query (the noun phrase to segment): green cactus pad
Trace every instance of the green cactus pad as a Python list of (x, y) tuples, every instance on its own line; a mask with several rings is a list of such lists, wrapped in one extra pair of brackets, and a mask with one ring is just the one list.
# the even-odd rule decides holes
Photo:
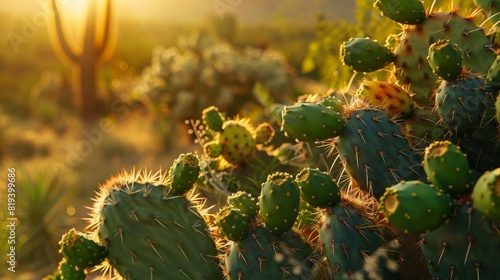
[(245, 217), (239, 210), (234, 208), (230, 206), (227, 206), (220, 209), (216, 216), (216, 223), (221, 231), (229, 240), (238, 241), (245, 239), (248, 235), (249, 230), (248, 221), (248, 217)]
[(223, 131), (219, 134), (218, 141), (222, 146), (222, 157), (231, 164), (236, 165), (240, 165), (253, 158), (256, 152), (256, 143), (252, 133), (252, 128), (246, 120), (231, 120), (224, 122)]
[(301, 197), (311, 205), (315, 207), (323, 207), (332, 206), (339, 202), (341, 198), (339, 187), (334, 179), (329, 175), (317, 169), (305, 168), (296, 175), (296, 181), (299, 185)]
[(498, 224), (490, 220), (485, 219), (483, 215), (474, 209), (471, 205), (464, 203), (459, 206), (453, 211), (453, 215), (448, 222), (431, 232), (422, 234), (421, 248), (428, 265), (429, 271), (433, 279), (497, 279), (500, 272), (500, 268), (498, 260), (500, 259), (500, 228)]
[(343, 105), (342, 101), (339, 99), (334, 95), (331, 95), (321, 99), (318, 103), (319, 104), (340, 113), (342, 111)]
[(269, 144), (272, 140), (275, 134), (275, 131), (271, 124), (267, 123), (262, 123), (257, 126), (254, 133), (254, 137), (256, 144), (260, 144), (265, 145)]
[(427, 59), (434, 73), (442, 78), (447, 81), (452, 81), (458, 78), (462, 70), (462, 52), (456, 44), (452, 44), (450, 40), (444, 39), (445, 40), (440, 40), (434, 43), (430, 46), (428, 55)]
[(104, 259), (106, 256), (106, 248), (98, 244), (84, 235), (83, 233), (77, 232), (74, 228), (65, 233), (59, 243), (61, 247), (61, 251), (62, 255), (66, 258), (68, 263), (81, 269), (91, 267), (99, 264), (104, 261)]
[(203, 150), (205, 155), (211, 158), (215, 158), (219, 157), (222, 153), (223, 152), (223, 148), (222, 145), (221, 145), (215, 141), (211, 141), (206, 143), (203, 145)]
[(388, 65), (394, 61), (394, 54), (387, 48), (376, 41), (366, 38), (351, 38), (349, 41), (345, 42), (341, 45), (340, 52), (341, 59), (344, 64), (359, 72), (369, 72), (376, 71)]
[(418, 0), (379, 0), (375, 2), (374, 6), (380, 10), (383, 15), (397, 22), (405, 24), (419, 24), (424, 21), (426, 16), (424, 7), (422, 2)]
[(369, 218), (366, 211), (359, 206), (355, 206), (344, 200), (333, 207), (326, 208), (323, 214), (319, 234), (325, 256), (327, 257), (330, 267), (334, 279), (344, 279), (353, 273), (362, 269), (365, 262), (366, 257), (375, 252), (377, 248), (384, 243), (384, 237), (387, 233), (383, 227), (376, 224), (373, 220)]
[(220, 112), (219, 111), (217, 107), (213, 106), (207, 108), (202, 111), (202, 118), (204, 122), (208, 127), (210, 129), (218, 132), (222, 131), (223, 124), (224, 122), (224, 118)]
[(170, 169), (169, 174), (171, 186), (174, 192), (181, 195), (189, 191), (197, 180), (200, 173), (200, 169), (199, 160), (198, 156), (192, 153), (185, 154), (181, 154), (177, 159), (175, 159)]
[(242, 214), (247, 216), (250, 218), (255, 218), (257, 215), (259, 210), (256, 203), (255, 198), (252, 197), (249, 193), (242, 191), (238, 191), (238, 192), (231, 195), (227, 198), (227, 203), (232, 207), (240, 210)]
[(413, 113), (414, 107), (414, 101), (406, 90), (395, 84), (379, 81), (363, 81), (356, 93), (362, 99), (372, 106), (377, 106), (384, 110), (391, 119), (406, 119)]
[(336, 137), (342, 133), (345, 128), (345, 121), (339, 113), (331, 109), (318, 104), (310, 103), (302, 103), (284, 107), (282, 113), (282, 125), (281, 129), (289, 136), (301, 141), (312, 142), (325, 140)]
[(461, 151), (459, 147), (448, 141), (437, 141), (428, 146), (425, 150), (423, 164), (424, 169), (431, 183), (438, 188), (452, 195), (457, 195), (461, 193), (468, 192), (470, 193), (474, 184), (473, 180), (472, 171), (469, 165), (466, 154)]
[(380, 199), (379, 209), (384, 215), (388, 219), (389, 223), (402, 230), (406, 233), (419, 233), (431, 231), (444, 223), (450, 216), (453, 209), (452, 198), (444, 192), (430, 185), (417, 181), (403, 181), (385, 190), (386, 191)]
[(285, 235), (279, 237), (271, 233), (267, 227), (260, 227), (250, 232), (249, 236), (244, 240), (233, 243), (226, 258), (226, 265), (229, 280), (258, 280), (281, 279), (292, 279), (296, 280), (309, 279), (309, 275), (312, 267), (311, 257), (313, 253), (313, 249), (302, 240), (298, 233), (290, 231)]
[(292, 176), (284, 172), (279, 172), (269, 175), (266, 181), (262, 186), (261, 193), (259, 200), (260, 214), (266, 225), (273, 234), (278, 235), (282, 235), (291, 229), (297, 217), (300, 204), (300, 189)]
[(106, 246), (108, 254), (107, 259), (108, 267), (103, 270), (115, 268), (123, 278), (130, 279), (184, 279), (221, 279), (221, 272), (219, 268), (217, 256), (218, 252), (205, 220), (206, 211), (203, 207), (203, 200), (194, 196), (192, 191), (188, 197), (177, 194), (167, 185), (169, 179), (167, 173), (153, 173), (145, 171), (118, 174), (101, 186), (93, 208), (91, 222), (87, 229), (97, 236), (102, 243)]
[(472, 196), (475, 208), (482, 213), (487, 217), (495, 221), (500, 224), (500, 167), (491, 171), (485, 172), (479, 179), (475, 185), (473, 191)]

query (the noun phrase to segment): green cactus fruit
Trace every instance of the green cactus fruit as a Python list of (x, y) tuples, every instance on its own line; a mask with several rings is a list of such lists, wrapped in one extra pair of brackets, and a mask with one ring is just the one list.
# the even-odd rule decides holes
[(202, 111), (202, 118), (204, 122), (208, 127), (210, 129), (218, 132), (222, 131), (223, 124), (224, 122), (224, 118), (222, 114), (220, 113), (218, 108), (214, 106), (210, 106)]
[(285, 134), (298, 140), (308, 142), (321, 141), (336, 137), (342, 133), (345, 128), (345, 121), (339, 113), (331, 109), (318, 104), (310, 103), (301, 103), (285, 107), (282, 112), (282, 125), (281, 129), (285, 132)]
[(85, 280), (87, 274), (84, 268), (81, 268), (73, 264), (69, 263), (67, 259), (63, 258), (58, 267), (58, 272), (55, 274), (58, 274), (60, 278), (59, 279), (81, 280)]
[(401, 182), (387, 189), (383, 196), (380, 199), (379, 209), (387, 219), (389, 223), (407, 233), (419, 233), (431, 231), (444, 223), (450, 216), (453, 209), (452, 197), (436, 187), (417, 181), (401, 181)]
[(429, 107), (417, 107), (410, 118), (406, 119), (404, 125), (404, 135), (413, 149), (420, 151), (424, 151), (426, 147), (435, 141), (442, 141), (450, 139), (454, 141), (452, 138), (452, 133), (442, 124), (441, 124), (439, 115), (434, 112), (433, 108)]
[(483, 79), (476, 74), (469, 72), (458, 79), (452, 82), (443, 81), (437, 90), (436, 99), (436, 103), (437, 111), (448, 128), (456, 135), (461, 138), (466, 138), (472, 134), (475, 128), (479, 123), (486, 108), (485, 106), (491, 98), (490, 88), (486, 87)]
[(376, 41), (368, 38), (352, 38), (345, 42), (341, 45), (340, 52), (341, 59), (343, 63), (358, 72), (369, 72), (376, 71), (385, 67), (394, 61), (394, 54), (387, 48)]
[(453, 81), (458, 78), (462, 71), (462, 52), (455, 43), (454, 45), (449, 41), (451, 40), (443, 39), (434, 43), (430, 46), (427, 59), (434, 73), (442, 78), (447, 81)]
[(394, 64), (396, 69), (394, 74), (400, 85), (409, 86), (408, 90), (415, 94), (413, 98), (419, 106), (429, 106), (433, 103), (431, 99), (434, 93), (431, 89), (435, 86), (438, 76), (434, 74), (427, 60), (430, 45), (441, 39), (447, 39), (458, 45), (458, 48), (462, 50), (462, 64), (468, 69), (472, 69), (479, 73), (486, 73), (495, 59), (495, 55), (493, 49), (487, 47), (491, 44), (485, 33), (483, 28), (477, 26), (472, 17), (464, 18), (455, 10), (448, 12), (430, 12), (423, 23), (419, 25), (407, 25), (401, 34), (400, 39), (394, 49), (396, 57)]
[(373, 5), (380, 10), (383, 15), (399, 23), (408, 24), (420, 24), (424, 21), (426, 16), (425, 9), (422, 2), (418, 0), (407, 0), (403, 1), (399, 0), (377, 0)]
[(99, 264), (104, 261), (104, 259), (106, 256), (106, 248), (98, 244), (84, 235), (83, 233), (78, 232), (73, 228), (63, 235), (61, 241), (58, 243), (61, 247), (60, 251), (67, 261), (69, 263), (72, 265), (82, 269), (94, 266)]
[(222, 275), (219, 267), (215, 242), (209, 233), (209, 229), (205, 220), (207, 209), (203, 208), (204, 200), (196, 197), (192, 191), (185, 196), (177, 194), (168, 185), (169, 179), (168, 174), (158, 172), (154, 173), (144, 170), (137, 172), (125, 172), (114, 177), (101, 186), (93, 207), (88, 231), (96, 235), (101, 243), (105, 245), (108, 253), (107, 264), (103, 269), (108, 272), (114, 269), (123, 277), (127, 279), (181, 279), (221, 279)]
[(340, 203), (335, 206), (326, 208), (323, 214), (319, 234), (322, 245), (323, 251), (328, 260), (332, 274), (334, 279), (342, 279), (347, 278), (353, 273), (362, 269), (364, 265), (366, 257), (375, 252), (378, 247), (385, 243), (384, 238), (387, 234), (386, 229), (377, 222), (371, 219), (369, 212), (365, 210), (363, 205), (355, 205), (343, 199)]
[(197, 180), (200, 173), (200, 164), (198, 156), (192, 153), (185, 154), (181, 154), (178, 158), (174, 160), (169, 172), (170, 183), (172, 188), (174, 192), (181, 195), (191, 190), (194, 184)]
[(497, 56), (487, 73), (486, 80), (487, 85), (488, 85), (496, 89), (500, 89), (500, 56)]
[(244, 240), (233, 243), (226, 258), (226, 265), (229, 280), (257, 280), (280, 279), (292, 279), (296, 280), (309, 279), (309, 275), (312, 267), (311, 256), (314, 254), (312, 248), (303, 241), (297, 232), (292, 231), (288, 231), (286, 235), (282, 236), (273, 235), (267, 227), (261, 227), (251, 231), (248, 237)]
[(278, 172), (269, 175), (265, 183), (263, 183), (259, 200), (260, 214), (266, 225), (273, 234), (278, 235), (282, 235), (291, 229), (298, 215), (300, 200), (300, 191), (297, 184), (294, 179), (290, 174), (283, 172)]
[(258, 125), (254, 133), (254, 137), (256, 144), (260, 144), (265, 145), (269, 144), (272, 140), (275, 134), (275, 130), (274, 129), (270, 123), (265, 122)]
[(500, 224), (500, 167), (491, 171), (485, 172), (479, 179), (475, 185), (473, 190), (472, 197), (475, 209), (476, 209), (482, 213), (488, 218), (493, 220)]
[(335, 95), (331, 95), (321, 99), (318, 103), (319, 104), (340, 113), (342, 110), (343, 104), (341, 100), (337, 97)]
[(429, 271), (433, 279), (497, 279), (500, 272), (500, 267), (497, 262), (500, 258), (500, 228), (498, 224), (485, 218), (482, 214), (475, 210), (471, 205), (464, 203), (456, 208), (448, 222), (431, 232), (422, 234), (421, 247), (425, 258), (428, 264)]
[(255, 218), (257, 215), (259, 210), (255, 201), (255, 198), (251, 196), (252, 195), (248, 193), (243, 191), (238, 191), (238, 192), (231, 195), (227, 198), (227, 203), (232, 207), (237, 209), (244, 215), (249, 217), (250, 218)]
[(473, 172), (469, 165), (466, 154), (461, 151), (459, 147), (448, 141), (437, 141), (428, 146), (425, 150), (423, 164), (424, 169), (431, 183), (436, 187), (452, 195), (457, 195), (466, 192), (471, 192), (474, 185), (473, 178)]
[(410, 147), (409, 143), (402, 134), (398, 125), (394, 122), (381, 110), (370, 108), (353, 109), (350, 113), (346, 113), (346, 128), (343, 134), (335, 139), (335, 145), (346, 171), (359, 187), (365, 191), (372, 194), (378, 198), (384, 193), (386, 188), (397, 183), (401, 180), (421, 180), (425, 179), (425, 173), (421, 165), (421, 158)]
[(209, 141), (203, 145), (204, 154), (209, 157), (211, 158), (215, 158), (219, 157), (222, 153), (223, 152), (223, 148), (222, 145), (221, 145), (215, 141)]
[(336, 180), (326, 173), (322, 172), (318, 169), (304, 168), (296, 175), (296, 181), (300, 189), (300, 193), (302, 198), (311, 205), (315, 207), (323, 207), (332, 206), (338, 203), (341, 198), (339, 186), (337, 184)]
[(224, 122), (223, 131), (219, 134), (218, 141), (222, 146), (222, 157), (229, 163), (235, 165), (243, 164), (254, 157), (256, 153), (256, 143), (252, 133), (253, 129), (246, 118), (239, 120), (231, 120)]
[(498, 23), (500, 20), (500, 1), (496, 0), (474, 0), (474, 1), (476, 5), (480, 6), (483, 11), (487, 16), (490, 22), (497, 28), (498, 28)]
[(362, 82), (356, 93), (362, 99), (372, 106), (377, 106), (384, 110), (391, 119), (406, 119), (414, 112), (414, 103), (409, 93), (399, 86), (391, 83), (379, 81), (366, 81), (368, 80)]
[(245, 239), (248, 235), (249, 232), (248, 217), (244, 216), (239, 210), (227, 205), (225, 207), (221, 208), (217, 214), (215, 220), (216, 223), (219, 228), (224, 236), (226, 236), (229, 240), (238, 241)]

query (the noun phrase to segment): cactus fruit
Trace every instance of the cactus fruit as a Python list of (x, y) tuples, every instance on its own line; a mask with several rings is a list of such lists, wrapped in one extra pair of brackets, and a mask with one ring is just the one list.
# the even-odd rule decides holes
[(488, 218), (493, 220), (500, 224), (500, 168), (498, 168), (493, 170), (485, 172), (478, 180), (474, 187), (473, 191), (472, 196), (474, 207)]
[(275, 134), (275, 131), (271, 124), (270, 124), (266, 122), (258, 125), (254, 133), (254, 137), (256, 144), (260, 144), (265, 145), (269, 144), (272, 140)]
[(223, 149), (222, 145), (221, 145), (215, 141), (209, 141), (203, 145), (203, 148), (204, 154), (211, 158), (216, 158), (222, 155)]
[[(145, 277), (152, 279), (220, 279), (221, 273), (216, 257), (218, 253), (214, 240), (208, 233), (209, 229), (204, 218), (203, 202), (190, 192), (185, 196), (176, 194), (168, 184), (169, 178), (167, 174), (161, 172), (153, 173), (144, 170), (137, 172), (126, 172), (114, 177), (101, 186), (93, 208), (90, 224), (87, 229), (94, 234), (107, 249), (107, 266), (103, 269), (110, 271), (110, 266), (120, 273), (122, 277), (129, 279), (141, 279)], [(196, 263), (196, 269), (192, 268)]]
[(472, 173), (466, 154), (461, 151), (459, 147), (448, 141), (437, 141), (428, 146), (425, 150), (423, 164), (424, 169), (430, 182), (436, 187), (452, 195), (457, 195), (466, 192), (471, 192), (474, 185)]
[(224, 118), (217, 107), (213, 106), (210, 106), (202, 111), (202, 119), (209, 129), (219, 132), (222, 131), (223, 124), (224, 122)]
[(430, 46), (428, 55), (427, 59), (434, 73), (442, 78), (447, 81), (452, 81), (458, 78), (462, 71), (462, 52), (456, 44), (452, 44), (450, 40), (444, 39), (443, 40), (439, 40)]
[(491, 95), (489, 88), (485, 86), (483, 79), (476, 74), (470, 72), (451, 82), (443, 81), (437, 90), (436, 99), (436, 103), (437, 111), (449, 129), (460, 137), (465, 137), (470, 136), (481, 119), (488, 99)]
[(453, 216), (444, 224), (431, 232), (422, 234), (421, 247), (428, 264), (429, 271), (433, 279), (497, 279), (500, 272), (498, 261), (500, 257), (500, 229), (498, 224), (487, 219), (467, 203), (463, 203), (456, 208), (453, 212)]
[(285, 132), (285, 134), (298, 140), (308, 142), (321, 141), (336, 137), (342, 133), (345, 127), (345, 121), (339, 113), (331, 109), (318, 104), (310, 103), (302, 103), (284, 107), (282, 113), (282, 125), (281, 129)]
[(402, 180), (419, 180), (425, 178), (425, 173), (421, 165), (421, 160), (411, 149), (407, 141), (402, 134), (398, 125), (389, 119), (387, 115), (381, 110), (370, 108), (362, 108), (353, 110), (347, 114), (346, 121), (346, 128), (344, 132), (341, 136), (336, 138), (336, 146), (346, 171), (364, 191), (372, 194), (378, 198), (385, 192), (386, 187), (393, 185)]
[(92, 240), (88, 238), (82, 233), (78, 232), (73, 228), (63, 235), (62, 239), (59, 243), (61, 247), (60, 251), (68, 263), (81, 269), (88, 268), (99, 264), (104, 261), (104, 259), (106, 256), (106, 248), (98, 244)]
[(397, 0), (377, 0), (373, 5), (380, 10), (383, 15), (397, 22), (405, 24), (418, 24), (422, 23), (425, 19), (425, 9), (422, 2), (418, 0), (407, 0), (403, 1)]
[(394, 54), (387, 48), (376, 41), (366, 38), (352, 38), (341, 45), (340, 52), (341, 59), (343, 63), (358, 72), (369, 72), (376, 71), (385, 67), (394, 61)]
[(200, 173), (200, 168), (198, 156), (192, 153), (188, 153), (186, 154), (181, 154), (178, 158), (174, 160), (169, 172), (170, 183), (173, 190), (176, 194), (182, 195), (189, 191), (197, 180)]
[(232, 207), (237, 209), (244, 215), (249, 217), (250, 218), (255, 218), (257, 215), (259, 210), (256, 203), (254, 198), (248, 193), (243, 191), (238, 191), (238, 192), (231, 195), (227, 198), (227, 203)]
[(401, 181), (401, 182), (387, 189), (383, 196), (380, 199), (379, 209), (387, 219), (389, 223), (402, 230), (406, 233), (420, 233), (430, 231), (438, 227), (446, 221), (450, 216), (453, 209), (452, 199), (448, 194), (437, 188), (419, 181)]
[(319, 104), (340, 113), (342, 110), (343, 105), (342, 101), (338, 99), (335, 95), (331, 95), (321, 99), (318, 103)]
[(63, 258), (60, 262), (57, 270), (56, 275), (59, 275), (60, 279), (83, 280), (85, 280), (87, 275), (86, 271), (82, 268), (75, 265), (71, 263), (65, 258)]
[(248, 235), (249, 229), (248, 222), (248, 218), (239, 211), (239, 209), (236, 209), (230, 206), (227, 206), (220, 209), (216, 216), (216, 223), (221, 231), (229, 240), (238, 241), (245, 239)]
[(248, 237), (244, 240), (233, 243), (226, 258), (226, 265), (229, 280), (257, 280), (280, 279), (292, 279), (297, 280), (304, 279), (308, 279), (312, 265), (311, 258), (313, 251), (301, 238), (295, 231), (288, 231), (286, 235), (282, 236), (273, 235), (267, 227), (260, 227), (251, 231)]
[(372, 254), (380, 246), (384, 243), (383, 239), (387, 233), (382, 225), (371, 219), (370, 215), (366, 209), (367, 205), (358, 205), (343, 199), (340, 203), (335, 206), (326, 208), (323, 214), (319, 231), (319, 235), (321, 240), (324, 253), (328, 260), (332, 273), (334, 279), (347, 277), (354, 272), (362, 269), (365, 262), (366, 257)]
[(256, 143), (251, 130), (253, 130), (247, 120), (243, 119), (241, 120), (229, 120), (224, 122), (223, 129), (218, 138), (218, 142), (222, 147), (222, 157), (230, 164), (238, 165), (246, 162), (254, 157), (256, 152)]
[(356, 93), (362, 99), (372, 106), (378, 106), (385, 111), (388, 116), (392, 119), (400, 118), (404, 119), (409, 117), (413, 112), (414, 108), (414, 104), (413, 100), (407, 91), (397, 85), (391, 83), (378, 81), (363, 81)]
[(329, 175), (317, 169), (305, 168), (297, 174), (296, 178), (300, 191), (301, 196), (306, 202), (315, 207), (325, 207), (332, 206), (340, 202), (341, 196), (339, 187), (334, 179)]
[(300, 191), (298, 186), (294, 179), (290, 174), (283, 172), (278, 172), (269, 175), (265, 183), (263, 183), (259, 200), (260, 214), (266, 225), (273, 234), (278, 235), (282, 235), (291, 229), (298, 215), (300, 203)]

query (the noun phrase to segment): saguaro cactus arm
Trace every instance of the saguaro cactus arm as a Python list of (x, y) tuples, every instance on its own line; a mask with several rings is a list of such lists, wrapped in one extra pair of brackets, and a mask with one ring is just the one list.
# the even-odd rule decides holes
[(68, 43), (68, 41), (66, 38), (62, 25), (61, 14), (60, 16), (59, 8), (56, 2), (56, 0), (51, 0), (52, 5), (54, 13), (55, 26), (57, 39), (62, 50), (67, 59), (73, 62), (73, 63), (77, 63), (78, 62), (80, 58), (74, 51)]

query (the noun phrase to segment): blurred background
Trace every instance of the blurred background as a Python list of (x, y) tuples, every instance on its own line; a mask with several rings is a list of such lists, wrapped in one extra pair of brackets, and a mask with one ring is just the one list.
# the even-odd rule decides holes
[[(193, 129), (184, 121), (200, 119), (202, 110), (212, 104), (231, 115), (249, 116), (262, 114), (272, 103), (293, 103), (300, 95), (326, 92), (330, 87), (344, 88), (353, 71), (341, 65), (338, 56), (340, 43), (352, 37), (384, 38), (399, 28), (372, 10), (374, 0), (317, 0), (311, 1), (279, 0), (142, 0), (18, 0), (3, 2), (0, 6), (0, 35), (3, 40), (0, 52), (0, 178), (2, 186), (7, 185), (7, 168), (16, 168), (16, 248), (18, 264), (15, 275), (7, 275), (6, 262), (2, 260), (0, 278), (38, 279), (54, 270), (59, 259), (57, 241), (71, 226), (83, 231), (91, 199), (99, 185), (121, 170), (146, 167), (153, 170), (167, 169), (180, 153), (201, 150), (188, 130)], [(0, 222), (7, 223), (6, 187), (1, 187)], [(7, 237), (2, 229), (0, 248), (5, 259), (7, 250)]]

